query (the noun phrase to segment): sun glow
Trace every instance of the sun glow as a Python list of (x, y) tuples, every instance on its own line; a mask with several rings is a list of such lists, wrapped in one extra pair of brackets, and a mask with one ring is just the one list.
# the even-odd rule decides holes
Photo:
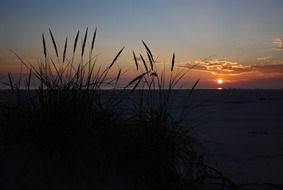
[(217, 82), (218, 84), (222, 84), (223, 82), (223, 80), (222, 79), (218, 79)]

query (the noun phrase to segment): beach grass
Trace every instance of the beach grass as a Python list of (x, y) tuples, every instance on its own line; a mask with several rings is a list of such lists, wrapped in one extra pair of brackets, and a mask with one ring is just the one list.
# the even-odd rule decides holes
[[(203, 188), (206, 183), (212, 181), (224, 188), (237, 186), (220, 172), (207, 165), (203, 147), (193, 134), (191, 123), (186, 120), (185, 114), (189, 114), (187, 109), (182, 109), (181, 117), (175, 117), (171, 108), (174, 103), (174, 90), (188, 72), (175, 70), (175, 53), (173, 54), (169, 73), (158, 69), (155, 57), (146, 43), (142, 41), (147, 55), (138, 54), (133, 51), (133, 63), (136, 68), (136, 76), (122, 88), (118, 87), (123, 71), (119, 69), (116, 75), (110, 74), (123, 51), (124, 47), (119, 50), (111, 63), (103, 66), (97, 64), (95, 55), (93, 55), (97, 30), (94, 31), (87, 54), (87, 46), (89, 32), (87, 28), (82, 38), (82, 46), (78, 49), (78, 38), (82, 32), (78, 31), (71, 48), (67, 37), (61, 54), (51, 29), (49, 33), (53, 47), (49, 50), (46, 45), (46, 36), (42, 34), (43, 54), (44, 58), (36, 65), (27, 64), (20, 56), (15, 54), (28, 71), (27, 77), (16, 82), (10, 74), (8, 74), (8, 82), (2, 82), (10, 87), (11, 93), (15, 98), (11, 101), (1, 102), (0, 131), (0, 144), (5, 145), (32, 147), (46, 168), (51, 168), (54, 173), (60, 168), (69, 177), (84, 176), (93, 189), (90, 173), (95, 171), (96, 175), (103, 175), (99, 172), (122, 170), (139, 188), (150, 189), (194, 189)], [(198, 82), (197, 80), (193, 87), (187, 90), (188, 101)], [(37, 86), (31, 88), (33, 80)], [(53, 57), (50, 51), (54, 51), (55, 55)], [(67, 51), (71, 52), (69, 57)]]

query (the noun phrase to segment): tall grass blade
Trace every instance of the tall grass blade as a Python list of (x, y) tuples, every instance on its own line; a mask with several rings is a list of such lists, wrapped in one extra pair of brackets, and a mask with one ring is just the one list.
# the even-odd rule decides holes
[(146, 72), (148, 72), (148, 68), (146, 63), (142, 55), (140, 53), (140, 56), (144, 65), (144, 66), (146, 70)]
[(57, 58), (58, 56), (58, 52), (56, 42), (52, 33), (51, 29), (49, 29), (49, 31), (52, 41), (55, 51)]
[(63, 57), (63, 64), (65, 62), (66, 54), (67, 46), (67, 42), (68, 38), (66, 37), (64, 48)]
[(118, 82), (121, 75), (121, 71), (122, 71), (120, 68), (118, 74), (116, 78), (116, 84)]
[(201, 60), (202, 61), (206, 61), (212, 57), (214, 57), (216, 54), (212, 55), (211, 55)]
[(137, 82), (133, 88), (132, 87), (131, 94), (132, 94), (140, 83), (143, 77), (139, 78), (138, 82)]
[(12, 91), (14, 91), (14, 86), (11, 75), (9, 72), (8, 75), (9, 85)]
[(116, 61), (124, 49), (126, 47), (123, 47), (118, 53), (115, 57), (112, 62), (109, 66), (108, 69), (110, 69)]
[(84, 54), (84, 49), (85, 51), (86, 42), (88, 33), (88, 29), (87, 27), (85, 34), (82, 46), (82, 50), (81, 55), (82, 57)]
[[(20, 61), (26, 68), (30, 68), (29, 67), (27, 64), (17, 53), (12, 50), (10, 50)], [(32, 65), (31, 65), (29, 66), (33, 68), (32, 69), (36, 70), (35, 69)]]
[(189, 96), (189, 98), (192, 94), (192, 93), (199, 82), (200, 80), (199, 78), (194, 84), (190, 91)]
[(97, 28), (96, 28), (93, 35), (91, 46), (91, 54), (93, 52), (94, 44), (96, 38)]
[(187, 70), (186, 72), (180, 73), (179, 73), (173, 78), (172, 82), (172, 86), (176, 86), (179, 82), (187, 73)]
[(133, 55), (136, 67), (137, 71), (139, 69), (137, 59), (135, 54), (133, 50)]
[(154, 60), (153, 55), (148, 47), (144, 41), (142, 39), (142, 42), (150, 56), (152, 60)]
[(146, 71), (145, 73), (143, 73), (131, 80), (127, 86), (127, 87), (131, 86), (134, 82), (144, 77), (147, 73)]
[(31, 79), (32, 74), (32, 70), (30, 68), (28, 78), (26, 80), (26, 86), (28, 90), (30, 89)]
[(80, 31), (78, 29), (78, 31), (75, 38), (73, 49), (73, 53), (75, 53), (77, 44)]
[(154, 77), (158, 77), (157, 73), (155, 72), (154, 72), (150, 74), (151, 78), (153, 75)]
[(153, 61), (150, 56), (149, 52), (147, 52), (147, 54), (151, 68), (152, 71), (153, 69)]
[(44, 57), (46, 58), (47, 57), (46, 44), (44, 34), (42, 34), (43, 50), (44, 52)]
[(135, 81), (137, 81), (134, 87), (132, 88), (131, 93), (132, 94), (140, 83), (143, 78), (147, 73), (148, 72), (144, 73), (138, 76), (131, 81), (130, 82), (127, 86), (128, 87), (132, 85)]
[(171, 73), (173, 71), (175, 62), (175, 53), (173, 53), (173, 55), (171, 65)]

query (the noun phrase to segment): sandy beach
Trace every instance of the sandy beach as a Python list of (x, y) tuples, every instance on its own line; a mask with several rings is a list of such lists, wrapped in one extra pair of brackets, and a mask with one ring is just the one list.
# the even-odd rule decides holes
[[(175, 98), (178, 104), (185, 106), (189, 109), (189, 119), (194, 127), (194, 132), (206, 149), (206, 153), (211, 163), (233, 181), (238, 184), (261, 184), (265, 183), (282, 184), (283, 158), (283, 91), (275, 90), (225, 90), (221, 91), (211, 90), (196, 90), (193, 94), (189, 102), (185, 102), (184, 95), (186, 91), (176, 91)], [(58, 174), (47, 178), (40, 168), (42, 167), (32, 150), (24, 149), (17, 147), (8, 147), (2, 146), (0, 149), (1, 153), (0, 162), (0, 179), (1, 189), (16, 189), (24, 187), (44, 188), (48, 183), (58, 183), (58, 189), (64, 188), (73, 189), (89, 189), (83, 178), (75, 180), (71, 183), (65, 183), (62, 179), (58, 182)], [(133, 188), (133, 184), (129, 183), (129, 179), (121, 173), (100, 181), (92, 181), (98, 188), (101, 184), (102, 189), (111, 189), (114, 185), (116, 189)], [(254, 189), (261, 188), (261, 186), (253, 186), (246, 189)], [(177, 110), (181, 107), (175, 106), (172, 107)]]
[(199, 133), (201, 139), (203, 139), (212, 156), (218, 164), (219, 169), (223, 171), (228, 176), (235, 181), (239, 183), (261, 183), (268, 182), (278, 184), (282, 183), (283, 161), (283, 91), (253, 90), (232, 90), (228, 91), (214, 92), (209, 95), (200, 91), (195, 93), (193, 97), (194, 111), (196, 120), (200, 124), (196, 129)]

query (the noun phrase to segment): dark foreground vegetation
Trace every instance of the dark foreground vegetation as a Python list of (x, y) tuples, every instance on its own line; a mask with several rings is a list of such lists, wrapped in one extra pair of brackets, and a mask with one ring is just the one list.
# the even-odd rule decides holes
[[(122, 175), (128, 177), (124, 189), (134, 189), (128, 184), (134, 184), (135, 189), (239, 189), (245, 186), (235, 184), (216, 169), (210, 166), (203, 147), (193, 134), (192, 125), (186, 118), (187, 110), (183, 108), (179, 117), (172, 113), (171, 107), (174, 102), (172, 91), (187, 72), (178, 71), (174, 68), (175, 54), (173, 54), (170, 72), (165, 75), (165, 71), (159, 72), (156, 64), (156, 60), (147, 45), (143, 42), (146, 54), (137, 56), (133, 51), (133, 61), (135, 65), (137, 75), (122, 89), (119, 84), (122, 72), (120, 68), (114, 76), (112, 71), (118, 59), (124, 48), (120, 50), (113, 60), (109, 65), (98, 66), (93, 55), (96, 30), (90, 40), (88, 40), (88, 29), (82, 37), (82, 46), (78, 48), (79, 31), (71, 47), (66, 39), (63, 50), (60, 52), (53, 35), (49, 30), (54, 52), (53, 57), (46, 46), (45, 37), (42, 35), (44, 55), (43, 60), (36, 65), (28, 64), (18, 56), (19, 59), (28, 71), (26, 77), (15, 81), (9, 73), (7, 83), (1, 82), (9, 87), (10, 98), (1, 101), (0, 114), (0, 146), (12, 146), (32, 150), (35, 157), (41, 162), (41, 172), (55, 175), (59, 173), (63, 178), (71, 181), (77, 178), (82, 178), (89, 189), (96, 189), (98, 179), (104, 178), (108, 179), (118, 177)], [(53, 190), (56, 185), (51, 182), (46, 187)], [(197, 83), (187, 93), (189, 99), (192, 92)], [(88, 52), (86, 53), (87, 41), (90, 41)], [(31, 88), (32, 82), (38, 85)], [(60, 183), (61, 179), (58, 177), (58, 181), (54, 183)]]

